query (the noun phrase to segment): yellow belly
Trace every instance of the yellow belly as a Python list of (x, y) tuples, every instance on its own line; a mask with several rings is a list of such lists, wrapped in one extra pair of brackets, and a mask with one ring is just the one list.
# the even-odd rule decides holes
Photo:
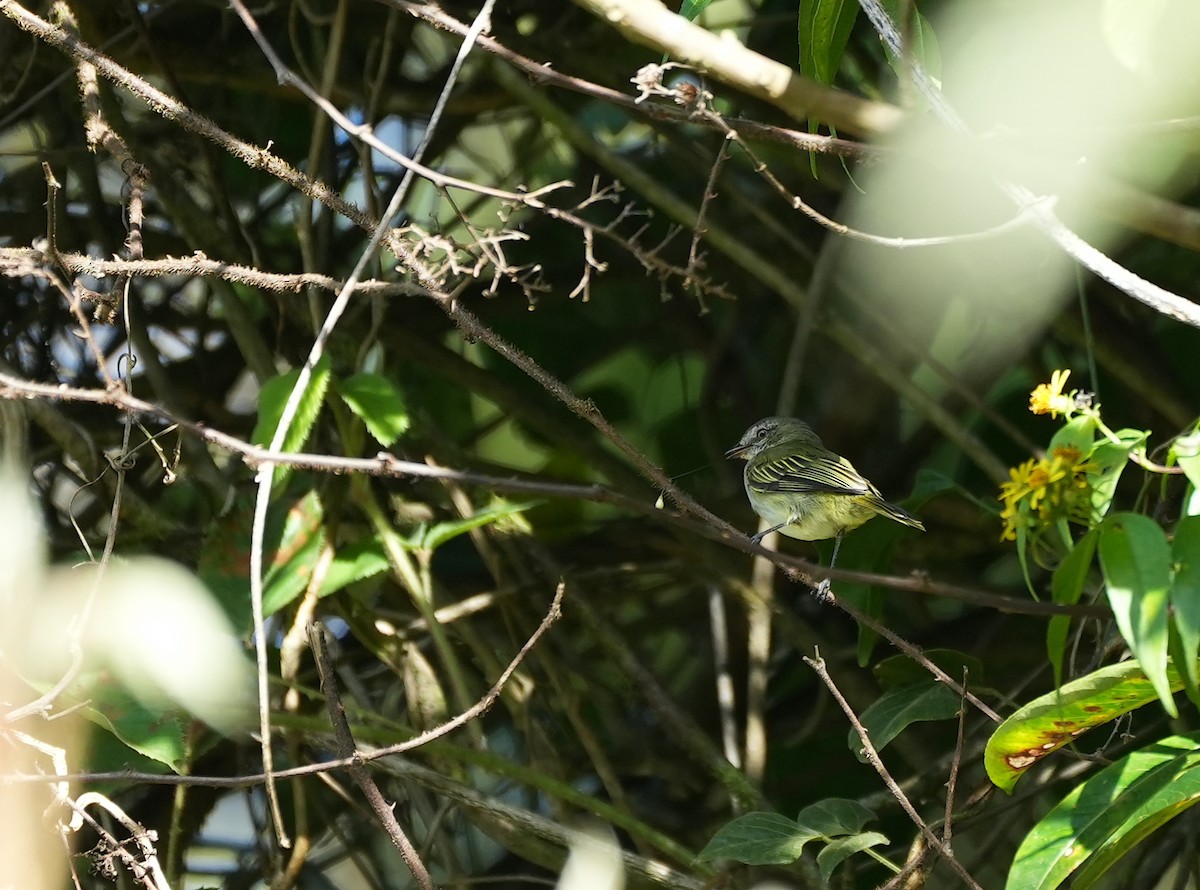
[(810, 541), (829, 539), (860, 526), (877, 512), (861, 498), (849, 495), (798, 494), (792, 493), (784, 494), (757, 492), (748, 489), (749, 498), (756, 512), (773, 526), (782, 525), (780, 533), (799, 540)]

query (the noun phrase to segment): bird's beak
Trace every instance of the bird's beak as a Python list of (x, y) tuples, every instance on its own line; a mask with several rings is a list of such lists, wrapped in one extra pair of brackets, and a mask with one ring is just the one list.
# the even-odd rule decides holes
[(745, 454), (749, 450), (749, 446), (745, 444), (739, 443), (739, 444), (730, 449), (725, 452), (724, 457), (727, 459), (740, 458), (744, 458)]

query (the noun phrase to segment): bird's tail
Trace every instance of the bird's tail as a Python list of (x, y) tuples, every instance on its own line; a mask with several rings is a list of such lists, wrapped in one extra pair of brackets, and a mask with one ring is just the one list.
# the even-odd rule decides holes
[(875, 501), (874, 505), (878, 513), (904, 525), (925, 531), (923, 523), (917, 518), (905, 510), (880, 498)]

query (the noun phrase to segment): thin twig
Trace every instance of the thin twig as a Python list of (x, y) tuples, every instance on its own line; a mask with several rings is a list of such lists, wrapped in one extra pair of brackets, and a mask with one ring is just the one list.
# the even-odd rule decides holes
[(801, 211), (809, 218), (828, 230), (851, 239), (879, 246), (900, 249), (912, 249), (989, 240), (1033, 223), (1034, 203), (1052, 208), (1056, 199), (1049, 197), (1033, 198), (1031, 204), (1019, 207), (1016, 215), (1006, 221), (979, 231), (940, 236), (910, 237), (883, 236), (858, 230), (829, 218), (788, 189), (736, 131), (727, 125), (717, 112), (707, 109), (704, 116), (711, 117), (726, 134), (727, 139), (734, 141), (748, 157), (754, 170), (795, 210)]
[(352, 779), (362, 792), (372, 810), (397, 849), (417, 884), (425, 890), (433, 890), (433, 884), (428, 871), (396, 817), (393, 806), (388, 803), (359, 756), (337, 685), (333, 667), (330, 661), (324, 633), (320, 625), (312, 624), (309, 628), (309, 640), (316, 662), (322, 690), (325, 696), (338, 751), (342, 759), (350, 761), (347, 769)]
[[(565, 584), (560, 582), (547, 612), (537, 627), (490, 688), (474, 705), (441, 724), (407, 740), (384, 747), (363, 747), (350, 756), (278, 771), (274, 775), (279, 779), (310, 776), (344, 768), (358, 762), (365, 763), (418, 749), (449, 734), (486, 713), (492, 707), (515, 672), (549, 629), (562, 615), (561, 607), (565, 594)], [(9, 774), (0, 775), (0, 779), (13, 782), (130, 781), (172, 785), (187, 784), (217, 788), (241, 788), (265, 784), (268, 778), (266, 772), (230, 777), (125, 772), (113, 773), (67, 774), (57, 772), (54, 776)]]
[(952, 822), (957, 781), (963, 751), (966, 709), (965, 692), (967, 688), (968, 676), (968, 670), (964, 666), (962, 680), (962, 686), (963, 692), (960, 696), (960, 707), (958, 713), (956, 742), (947, 783), (946, 802), (942, 834), (942, 842), (948, 846), (952, 839)]
[[(543, 207), (542, 196), (560, 188), (571, 185), (568, 181), (557, 182), (529, 192), (514, 192), (483, 185), (444, 174), (419, 162), (424, 153), (419, 149), (410, 157), (375, 136), (372, 128), (366, 124), (356, 124), (284, 63), (238, 0), (230, 0), (272, 67), (280, 84), (296, 88), (314, 105), (348, 134), (355, 137), (404, 169), (409, 176), (415, 174), (441, 188), (454, 188), (533, 207)], [(490, 20), (490, 9), (496, 0), (488, 0), (484, 5), (485, 14), (477, 15), (476, 24), (464, 39), (463, 45), (469, 49), (474, 44), (475, 36), (487, 26)], [(427, 145), (449, 97), (449, 91), (444, 90), (431, 116), (422, 141)], [(460, 60), (447, 81), (450, 85), (456, 82)]]
[(835, 604), (853, 618), (884, 638), (907, 656), (922, 666), (941, 682), (969, 701), (990, 720), (998, 724), (1002, 722), (1002, 718), (994, 710), (924, 655), (923, 651), (917, 646), (905, 640), (890, 629), (843, 600), (838, 599), (831, 591), (829, 601)]
[[(271, 443), (271, 450), (280, 450), (311, 378), (313, 370), (323, 354), (328, 341), (345, 311), (355, 286), (387, 235), (390, 223), (402, 206), (419, 164), (434, 136), (442, 113), (462, 65), (474, 42), (474, 35), (469, 33), (456, 57), (424, 135), (389, 203), (342, 289), (337, 296), (316, 336), (286, 403)], [(266, 647), (263, 630), (263, 569), (262, 562), (267, 509), (274, 475), (274, 464), (267, 463), (259, 470), (251, 549), (251, 590), (259, 677), (260, 727), (265, 772), (269, 775), (271, 758)], [(275, 68), (281, 79), (285, 69), (242, 0), (231, 0), (232, 5), (248, 31)], [(267, 789), (281, 844), (286, 840), (273, 783), (268, 781)], [(473, 30), (476, 35), (487, 26), (494, 0), (486, 0)], [(313, 102), (328, 112), (321, 98), (310, 90), (305, 92)], [(407, 259), (407, 252), (400, 250), (398, 255)]]
[[(74, 800), (68, 799), (68, 803), (103, 837), (112, 854), (122, 860), (135, 878), (149, 890), (170, 890), (170, 886), (160, 865), (154, 845), (157, 841), (156, 833), (148, 830), (125, 813), (123, 809), (106, 796), (97, 792), (86, 792)], [(119, 822), (128, 831), (130, 839), (141, 854), (139, 858), (126, 849), (127, 845), (116, 838), (87, 813), (88, 806), (98, 806)]]
[(638, 499), (598, 484), (581, 484), (523, 476), (501, 476), (440, 467), (404, 460), (384, 451), (369, 459), (308, 453), (287, 453), (248, 443), (234, 436), (177, 415), (161, 405), (138, 399), (116, 390), (86, 389), (34, 382), (0, 371), (0, 398), (62, 400), (111, 405), (122, 410), (158, 418), (176, 425), (210, 444), (236, 454), (249, 467), (256, 469), (268, 463), (328, 474), (360, 473), (379, 477), (443, 479), (505, 491), (529, 493), (608, 504), (671, 523), (691, 533), (707, 536), (748, 554), (766, 556), (782, 569), (794, 572), (803, 583), (813, 582), (814, 570), (825, 577), (941, 597), (1007, 613), (1044, 616), (1061, 615), (1103, 618), (1112, 615), (1109, 609), (1099, 604), (1062, 604), (1036, 601), (934, 580), (922, 574), (902, 576), (845, 569), (825, 569), (804, 560), (751, 543), (749, 537), (723, 523), (717, 528), (666, 509), (658, 509), (650, 498)]
[[(701, 241), (706, 231), (705, 220), (710, 204), (717, 196), (716, 185), (722, 169), (728, 157), (728, 145), (729, 137), (727, 133), (726, 139), (722, 141), (710, 170), (693, 228), (693, 236), (690, 244), (686, 269), (688, 277), (685, 281), (685, 286), (690, 284), (692, 277), (699, 269), (703, 261), (699, 251)], [(702, 301), (701, 306), (702, 311), (706, 308)]]
[(815, 671), (843, 711), (862, 742), (864, 753), (868, 761), (880, 776), (895, 799), (932, 846), (973, 890), (983, 890), (959, 862), (948, 845), (942, 842), (920, 815), (883, 764), (865, 728), (830, 676), (823, 659), (818, 654), (814, 657), (804, 656), (803, 660)]
[(798, 120), (814, 116), (845, 132), (882, 134), (896, 129), (904, 114), (894, 106), (862, 98), (818, 83), (802, 76), (790, 67), (753, 51), (741, 43), (711, 32), (671, 11), (659, 0), (576, 0), (577, 4), (618, 30), (629, 39), (718, 77), (737, 89), (774, 105)]
[[(674, 105), (641, 102), (626, 93), (558, 71), (548, 63), (540, 63), (518, 53), (491, 37), (479, 37), (478, 46), (526, 73), (536, 81), (570, 90), (655, 120), (679, 124), (696, 124), (712, 128), (713, 123), (703, 118), (697, 119), (688, 111)], [(807, 151), (853, 158), (871, 158), (888, 154), (889, 148), (768, 124), (745, 118), (730, 118), (729, 124), (750, 137)], [(462, 35), (469, 27), (433, 4), (410, 2), (406, 0), (381, 0), (386, 4), (403, 10), (414, 17), (443, 30)]]

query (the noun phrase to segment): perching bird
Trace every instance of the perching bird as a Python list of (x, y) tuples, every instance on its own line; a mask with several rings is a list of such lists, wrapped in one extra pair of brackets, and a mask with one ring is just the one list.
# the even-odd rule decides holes
[(725, 453), (726, 458), (745, 458), (744, 484), (751, 506), (758, 515), (771, 523), (771, 527), (753, 536), (755, 544), (772, 531), (805, 541), (836, 539), (830, 568), (834, 565), (844, 532), (855, 529), (877, 514), (924, 532), (923, 523), (907, 511), (884, 500), (875, 486), (855, 470), (848, 460), (826, 449), (821, 440), (806, 423), (791, 417), (770, 417), (759, 421), (749, 428), (736, 446)]

